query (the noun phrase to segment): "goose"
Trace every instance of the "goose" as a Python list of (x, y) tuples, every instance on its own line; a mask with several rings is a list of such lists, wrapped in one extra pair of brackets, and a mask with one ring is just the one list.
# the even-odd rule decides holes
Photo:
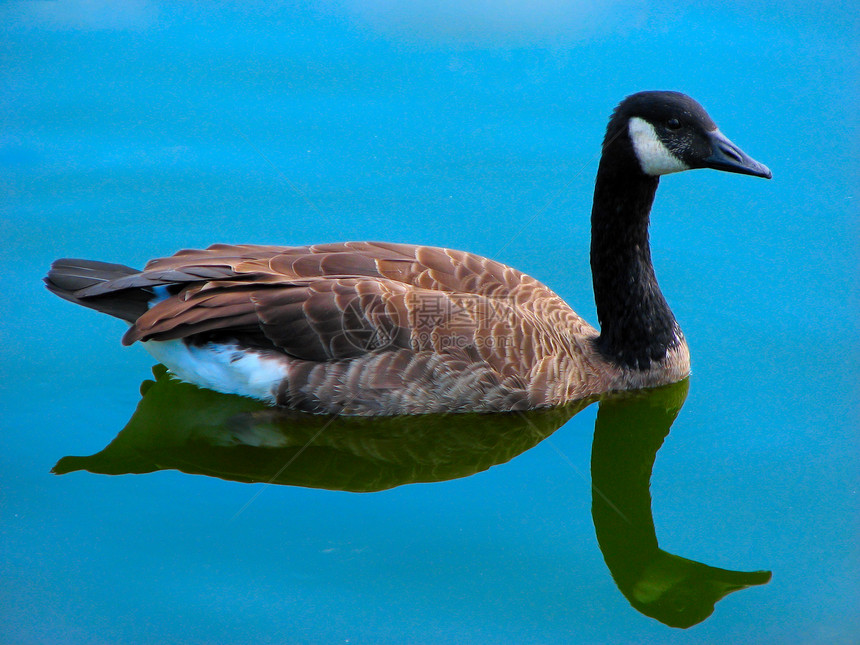
[(49, 290), (62, 298), (119, 318), (131, 325), (121, 340), (126, 346), (138, 341), (178, 378), (204, 388), (256, 398), (273, 405), (314, 413), (372, 416), (452, 412), (500, 412), (551, 407), (612, 391), (655, 387), (679, 381), (691, 372), (688, 344), (657, 283), (649, 245), (649, 214), (661, 175), (702, 167), (771, 179), (770, 170), (741, 151), (719, 129), (699, 103), (678, 91), (645, 91), (624, 98), (609, 118), (596, 177), (591, 218), (591, 267), (599, 331), (576, 314), (559, 296), (534, 278), (494, 260), (461, 251), (426, 246), (378, 242), (345, 242), (296, 247), (216, 244), (204, 250), (182, 250), (169, 257), (151, 260), (142, 271), (118, 264), (76, 259), (58, 259), (44, 280)]

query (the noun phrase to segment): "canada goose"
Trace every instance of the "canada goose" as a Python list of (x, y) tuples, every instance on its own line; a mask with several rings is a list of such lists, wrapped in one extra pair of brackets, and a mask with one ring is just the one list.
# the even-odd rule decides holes
[(554, 406), (602, 392), (657, 386), (684, 379), (690, 368), (688, 345), (658, 286), (651, 261), (648, 234), (649, 215), (660, 175), (696, 168), (709, 168), (769, 178), (772, 173), (728, 140), (696, 101), (678, 92), (634, 93), (619, 104), (609, 121), (596, 179), (592, 215), (591, 265), (600, 332), (580, 318), (564, 301), (540, 282), (498, 262), (461, 251), (403, 244), (354, 242), (297, 247), (217, 245), (150, 261), (143, 271), (95, 261), (62, 259), (55, 262), (44, 282), (58, 296), (123, 319), (131, 325), (122, 343), (142, 342), (149, 352), (181, 379), (206, 388), (243, 395), (307, 412), (367, 415), (506, 411)]

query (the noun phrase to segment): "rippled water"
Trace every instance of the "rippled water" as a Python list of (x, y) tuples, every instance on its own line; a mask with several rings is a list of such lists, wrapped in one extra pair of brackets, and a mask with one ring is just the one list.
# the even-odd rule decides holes
[[(137, 0), (117, 9), (105, 2), (9, 3), (2, 5), (2, 232), (5, 275), (0, 333), (2, 429), (1, 641), (13, 643), (221, 642), (324, 643), (549, 643), (666, 642), (856, 643), (858, 363), (856, 102), (850, 53), (856, 46), (856, 17), (836, 2), (817, 6), (728, 4), (719, 12), (614, 2), (601, 11), (546, 2), (491, 4), (305, 3), (300, 9), (246, 4), (209, 10)], [(297, 244), (352, 239), (403, 241), (469, 249), (515, 266), (545, 282), (594, 323), (588, 268), (588, 214), (599, 143), (609, 111), (626, 93), (654, 88), (684, 90), (702, 102), (729, 137), (775, 172), (772, 182), (703, 171), (664, 178), (653, 214), (653, 255), (662, 287), (690, 342), (695, 368), (689, 384), (531, 416), (361, 422), (279, 417), (253, 403), (165, 380), (143, 349), (120, 347), (121, 323), (50, 296), (39, 282), (53, 258), (75, 255), (140, 266), (149, 258), (218, 241)]]

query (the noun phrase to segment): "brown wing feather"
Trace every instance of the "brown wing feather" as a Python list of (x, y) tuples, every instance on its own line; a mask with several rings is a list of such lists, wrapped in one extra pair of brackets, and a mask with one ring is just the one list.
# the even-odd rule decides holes
[(593, 332), (559, 297), (539, 282), (503, 264), (468, 253), (439, 248), (387, 243), (352, 242), (301, 247), (216, 245), (204, 250), (182, 250), (173, 256), (150, 261), (142, 272), (88, 287), (78, 297), (98, 296), (121, 290), (169, 285), (173, 295), (152, 307), (135, 322), (123, 339), (127, 345), (137, 340), (163, 340), (210, 332), (255, 329), (287, 355), (311, 361), (352, 358), (385, 350), (429, 351), (470, 362), (484, 361), (506, 378), (527, 372), (544, 355), (570, 345), (569, 331)]

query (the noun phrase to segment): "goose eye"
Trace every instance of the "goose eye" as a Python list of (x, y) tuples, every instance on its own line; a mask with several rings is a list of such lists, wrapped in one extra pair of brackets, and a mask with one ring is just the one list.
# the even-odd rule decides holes
[(681, 125), (680, 121), (676, 118), (672, 118), (667, 121), (667, 127), (672, 130), (676, 130), (680, 128), (682, 126)]

